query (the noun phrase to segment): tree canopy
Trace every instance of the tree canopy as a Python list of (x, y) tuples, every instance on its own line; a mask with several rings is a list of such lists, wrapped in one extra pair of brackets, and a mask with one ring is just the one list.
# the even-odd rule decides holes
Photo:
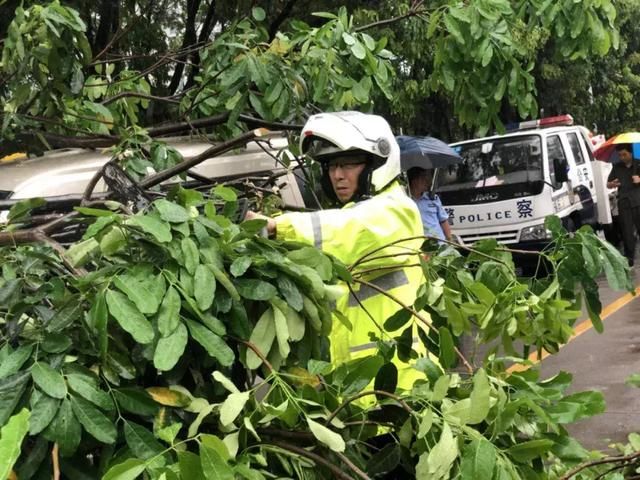
[[(601, 56), (619, 47), (619, 31), (613, 2), (536, 1), (406, 2), (354, 2), (338, 7), (337, 2), (268, 1), (224, 3), (193, 0), (180, 4), (158, 1), (9, 2), (4, 8), (16, 7), (14, 17), (7, 16), (0, 25), (3, 40), (0, 92), (3, 101), (2, 136), (34, 147), (36, 137), (44, 147), (74, 143), (68, 137), (88, 136), (108, 142), (130, 135), (139, 127), (150, 129), (159, 124), (182, 124), (206, 118), (216, 136), (225, 137), (249, 124), (267, 122), (298, 124), (313, 111), (355, 109), (385, 113), (397, 127), (408, 133), (428, 132), (448, 139), (501, 127), (503, 121), (537, 116), (539, 106), (548, 111), (564, 106), (582, 111), (580, 102), (554, 98), (538, 104), (551, 80), (564, 78), (562, 62), (595, 66)], [(588, 82), (595, 94), (607, 88), (595, 75), (574, 79)], [(624, 20), (631, 29), (633, 12), (630, 3)], [(635, 47), (624, 40), (623, 49)], [(586, 112), (584, 122), (592, 120)]]

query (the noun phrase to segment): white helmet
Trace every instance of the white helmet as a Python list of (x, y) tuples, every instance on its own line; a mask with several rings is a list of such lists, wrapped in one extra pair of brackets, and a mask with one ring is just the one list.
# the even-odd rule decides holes
[(353, 111), (316, 114), (309, 118), (303, 128), (300, 143), (300, 149), (303, 154), (310, 154), (314, 160), (322, 163), (338, 153), (356, 152), (366, 152), (371, 160), (370, 169), (370, 192), (360, 192), (367, 194), (374, 194), (379, 192), (400, 175), (400, 153), (398, 145), (387, 121), (381, 116)]

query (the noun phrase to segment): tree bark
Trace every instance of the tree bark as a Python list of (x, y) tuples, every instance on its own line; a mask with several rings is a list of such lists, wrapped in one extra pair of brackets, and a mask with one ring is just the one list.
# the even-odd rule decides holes
[[(212, 32), (216, 21), (215, 10), (215, 1), (212, 0), (209, 5), (202, 27), (198, 36), (198, 43), (202, 45), (207, 43)], [(194, 57), (193, 66), (191, 67), (185, 88), (189, 88), (194, 84), (194, 80), (199, 71), (200, 59), (199, 50), (195, 52)]]
[(270, 24), (269, 29), (269, 40), (273, 40), (276, 34), (284, 21), (290, 16), (291, 12), (297, 1), (298, 0), (289, 0), (285, 5), (274, 21)]
[(109, 0), (104, 0), (100, 3), (99, 10), (99, 14), (100, 22), (92, 46), (92, 52), (100, 52), (106, 47), (112, 35), (117, 31), (119, 23), (119, 4), (117, 1)]
[[(185, 25), (185, 32), (182, 43), (181, 50), (186, 49), (194, 45), (197, 41), (197, 37), (195, 23), (201, 0), (187, 0), (187, 19)], [(185, 67), (183, 63), (176, 63), (175, 70), (168, 89), (170, 94), (174, 94), (178, 88), (184, 72)]]

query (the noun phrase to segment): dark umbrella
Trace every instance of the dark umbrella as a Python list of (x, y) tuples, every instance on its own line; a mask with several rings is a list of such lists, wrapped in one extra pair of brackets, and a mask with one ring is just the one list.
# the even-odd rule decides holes
[(397, 136), (396, 139), (400, 148), (401, 166), (402, 170), (407, 170), (413, 167), (419, 167), (425, 169), (441, 168), (460, 163), (463, 161), (462, 157), (444, 142), (438, 139), (430, 137)]

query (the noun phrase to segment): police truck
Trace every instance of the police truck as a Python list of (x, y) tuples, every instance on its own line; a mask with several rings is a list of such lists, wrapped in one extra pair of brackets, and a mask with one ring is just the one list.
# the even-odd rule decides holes
[(607, 164), (594, 159), (588, 129), (574, 124), (570, 114), (523, 122), (507, 133), (451, 144), (464, 160), (460, 164), (437, 170), (434, 187), (447, 211), (453, 234), (460, 244), (469, 245), (482, 239), (493, 238), (513, 249), (542, 250), (548, 243), (550, 236), (544, 225), (545, 216), (557, 215), (570, 232), (587, 223), (595, 227), (611, 223), (608, 192), (606, 188)]

